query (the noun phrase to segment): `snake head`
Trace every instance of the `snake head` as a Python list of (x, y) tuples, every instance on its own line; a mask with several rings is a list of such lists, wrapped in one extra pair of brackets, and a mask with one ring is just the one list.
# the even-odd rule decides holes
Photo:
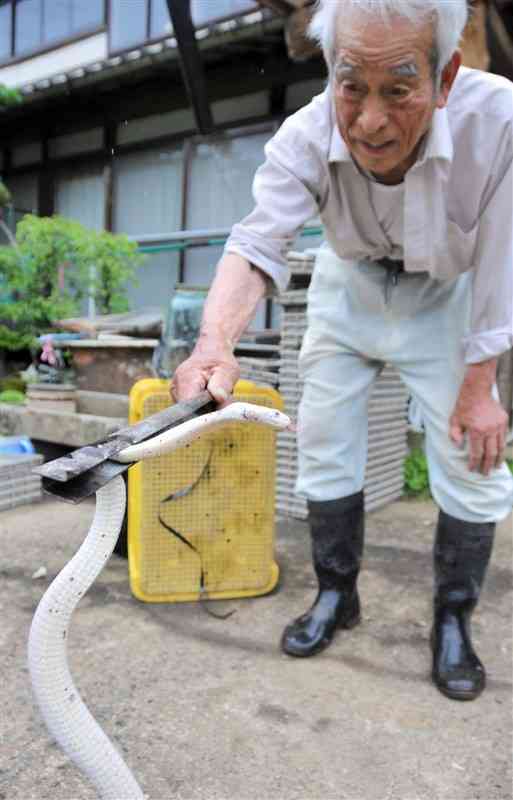
[(290, 418), (285, 414), (276, 409), (248, 403), (238, 402), (234, 402), (222, 409), (219, 413), (231, 420), (245, 422), (252, 422), (269, 426), (277, 430), (284, 430), (291, 429), (292, 425)]

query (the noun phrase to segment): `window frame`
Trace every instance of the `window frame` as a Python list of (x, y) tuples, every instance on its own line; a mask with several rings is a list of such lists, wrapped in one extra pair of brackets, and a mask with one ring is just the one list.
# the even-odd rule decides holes
[[(64, 46), (75, 43), (98, 33), (106, 32), (108, 19), (107, 17), (108, 5), (108, 0), (102, 0), (102, 23), (93, 25), (69, 36), (54, 40), (50, 43), (42, 43), (37, 47), (19, 54), (16, 53), (16, 8), (19, 0), (5, 0), (1, 5), (10, 7), (11, 34), (10, 41), (10, 55), (6, 58), (0, 57), (0, 68), (18, 64), (38, 56), (46, 54), (59, 49)], [(39, 8), (45, 0), (39, 0)]]
[[(151, 29), (152, 9), (153, 0), (148, 0), (148, 7), (145, 24), (145, 38), (127, 47), (114, 48), (112, 45), (112, 25), (111, 27), (112, 12), (111, 8), (113, 0), (106, 0), (108, 8), (108, 47), (109, 57), (121, 55), (144, 46), (158, 43), (174, 36), (173, 32), (156, 36), (150, 36)], [(258, 3), (258, 0), (251, 0), (254, 4), (254, 8), (232, 14), (217, 17), (197, 27), (196, 30), (200, 30), (208, 27), (214, 25), (254, 13), (263, 9)]]

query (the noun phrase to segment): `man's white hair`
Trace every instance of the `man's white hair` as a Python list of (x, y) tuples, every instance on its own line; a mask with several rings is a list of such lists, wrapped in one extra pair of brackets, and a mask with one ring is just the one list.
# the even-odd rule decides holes
[(439, 76), (457, 48), (468, 18), (467, 0), (318, 0), (318, 5), (309, 28), (309, 35), (321, 45), (331, 75), (336, 56), (337, 34), (343, 31), (343, 21), (346, 20), (349, 27), (354, 12), (389, 21), (395, 16), (406, 18), (420, 27), (431, 19), (434, 19), (434, 42), (433, 65), (434, 73)]

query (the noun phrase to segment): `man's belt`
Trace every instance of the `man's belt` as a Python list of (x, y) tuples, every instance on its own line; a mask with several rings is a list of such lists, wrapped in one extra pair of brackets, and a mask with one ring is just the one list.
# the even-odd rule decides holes
[(400, 260), (395, 260), (385, 257), (374, 262), (379, 265), (396, 275), (404, 271), (404, 262)]

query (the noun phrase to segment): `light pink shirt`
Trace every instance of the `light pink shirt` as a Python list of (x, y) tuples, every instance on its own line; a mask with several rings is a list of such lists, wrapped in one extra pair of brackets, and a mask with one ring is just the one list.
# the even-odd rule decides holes
[[(471, 335), (464, 342), (467, 364), (483, 361), (508, 350), (513, 343), (513, 84), (505, 78), (461, 67), (449, 98), (448, 107), (435, 112), (433, 123), (419, 158), (405, 176), (403, 261), (407, 272), (429, 272), (434, 279), (449, 280), (471, 269), (474, 273)], [(320, 214), (325, 237), (339, 258), (356, 260), (398, 257), (378, 220), (369, 198), (369, 180), (357, 169), (336, 125), (330, 88), (288, 119), (265, 147), (266, 161), (256, 172), (253, 189), (256, 206), (249, 216), (234, 226), (225, 251), (239, 254), (269, 275), (280, 292), (286, 288), (289, 278), (285, 255), (303, 224)]]

